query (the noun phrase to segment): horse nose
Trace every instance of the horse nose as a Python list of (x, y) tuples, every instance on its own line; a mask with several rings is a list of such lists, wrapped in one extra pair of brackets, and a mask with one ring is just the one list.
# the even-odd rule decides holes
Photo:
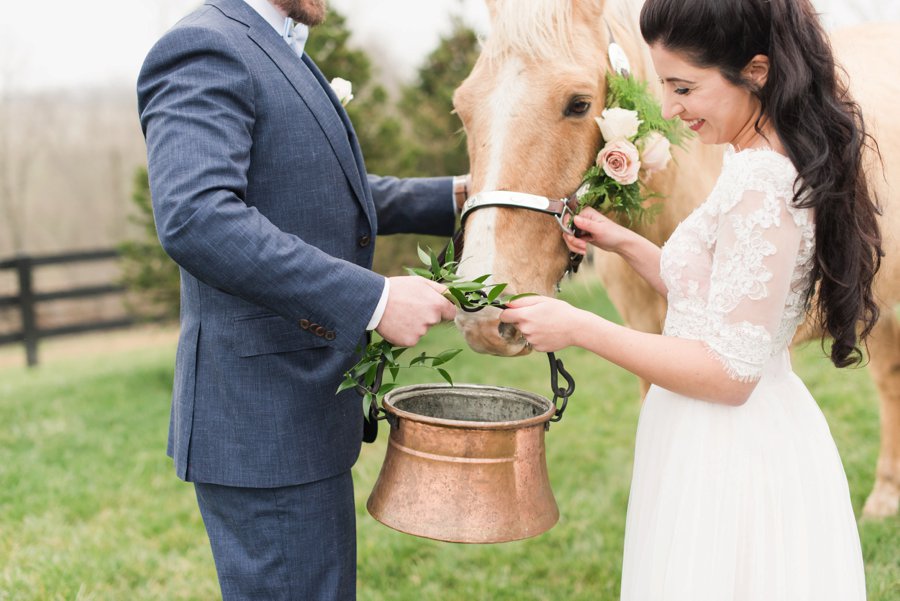
[(510, 343), (520, 342), (523, 337), (520, 334), (517, 327), (512, 324), (500, 322), (498, 326), (498, 332), (501, 338)]
[(531, 349), (515, 326), (499, 322), (499, 311), (490, 307), (476, 314), (466, 313), (459, 314), (456, 319), (456, 323), (470, 348), (476, 352), (500, 356), (514, 356), (530, 354)]

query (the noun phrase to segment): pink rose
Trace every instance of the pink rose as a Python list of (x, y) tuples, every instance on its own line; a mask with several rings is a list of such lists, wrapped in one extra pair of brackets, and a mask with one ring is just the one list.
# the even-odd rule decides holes
[(653, 131), (649, 134), (643, 144), (643, 149), (641, 153), (641, 161), (645, 170), (648, 174), (665, 169), (671, 157), (669, 140), (664, 136), (658, 132)]
[(641, 165), (637, 148), (628, 140), (619, 139), (606, 144), (598, 155), (596, 164), (601, 167), (606, 174), (617, 182), (623, 185), (628, 185), (636, 182)]

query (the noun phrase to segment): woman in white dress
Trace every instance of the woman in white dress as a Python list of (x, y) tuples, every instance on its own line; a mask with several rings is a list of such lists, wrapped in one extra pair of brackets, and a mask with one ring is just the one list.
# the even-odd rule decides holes
[(842, 463), (821, 411), (791, 367), (788, 346), (797, 327), (811, 311), (831, 341), (830, 359), (840, 368), (860, 361), (862, 344), (878, 315), (871, 288), (881, 257), (876, 205), (867, 188), (860, 159), (866, 139), (860, 112), (837, 77), (831, 48), (808, 0), (646, 0), (640, 24), (664, 88), (663, 115), (680, 117), (707, 144), (727, 144), (722, 172), (711, 194), (676, 230), (662, 249), (589, 208), (574, 220), (584, 237), (565, 237), (571, 250), (584, 253), (588, 244), (620, 255), (669, 301), (663, 335), (633, 331), (555, 299), (528, 296), (513, 303), (500, 320), (516, 324), (536, 351), (553, 351), (576, 344), (652, 382), (640, 415), (626, 528), (621, 599), (627, 601), (857, 601), (865, 599), (864, 569), (856, 524)]

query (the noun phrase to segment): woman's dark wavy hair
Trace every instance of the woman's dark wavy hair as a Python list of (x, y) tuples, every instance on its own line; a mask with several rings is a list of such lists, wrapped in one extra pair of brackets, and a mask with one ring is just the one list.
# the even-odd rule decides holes
[[(877, 144), (866, 133), (860, 108), (850, 97), (846, 84), (840, 79), (832, 50), (814, 8), (808, 0), (646, 0), (641, 12), (640, 25), (645, 42), (681, 54), (700, 68), (717, 68), (726, 80), (750, 90), (761, 102), (761, 117), (755, 125), (759, 132), (762, 115), (769, 120), (800, 175), (793, 202), (796, 206), (813, 208), (816, 222), (815, 259), (812, 282), (819, 288), (814, 314), (823, 329), (823, 345), (827, 336), (832, 337), (831, 360), (839, 368), (863, 361), (860, 342), (865, 340), (880, 316), (871, 287), (883, 255), (878, 221), (879, 209), (868, 188), (863, 167), (863, 151), (869, 141), (877, 154)], [(769, 57), (769, 76), (761, 89), (743, 78), (740, 71), (758, 54)]]

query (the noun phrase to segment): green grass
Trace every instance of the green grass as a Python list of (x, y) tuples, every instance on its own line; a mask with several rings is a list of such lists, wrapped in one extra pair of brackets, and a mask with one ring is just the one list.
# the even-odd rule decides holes
[[(218, 596), (213, 563), (191, 486), (177, 479), (165, 451), (174, 348), (168, 344), (101, 357), (55, 359), (34, 370), (4, 368), (0, 376), (0, 600), (143, 600), (214, 599)], [(581, 351), (569, 350), (557, 353), (577, 380), (577, 390), (562, 421), (552, 426), (546, 436), (548, 469), (562, 519), (551, 531), (530, 540), (494, 545), (454, 545), (403, 535), (380, 524), (366, 514), (365, 505), (385, 455), (385, 427), (376, 445), (365, 445), (355, 472), (359, 537), (359, 599), (364, 600), (612, 600), (617, 598), (633, 439), (638, 414), (637, 383), (632, 376)], [(814, 344), (797, 352), (794, 365), (822, 406), (842, 455), (857, 516), (872, 483), (878, 444), (878, 409), (874, 389), (865, 371), (832, 369)], [(512, 386), (546, 395), (549, 390), (549, 371), (545, 355), (516, 359), (491, 358), (465, 352), (449, 364), (455, 381)], [(900, 599), (900, 517), (860, 524), (871, 601)], [(564, 296), (575, 303), (610, 316), (614, 313), (598, 288), (569, 284)], [(443, 326), (430, 333), (421, 350), (438, 351), (463, 345), (454, 329)], [(403, 384), (434, 380), (435, 374), (422, 369), (404, 374)]]

